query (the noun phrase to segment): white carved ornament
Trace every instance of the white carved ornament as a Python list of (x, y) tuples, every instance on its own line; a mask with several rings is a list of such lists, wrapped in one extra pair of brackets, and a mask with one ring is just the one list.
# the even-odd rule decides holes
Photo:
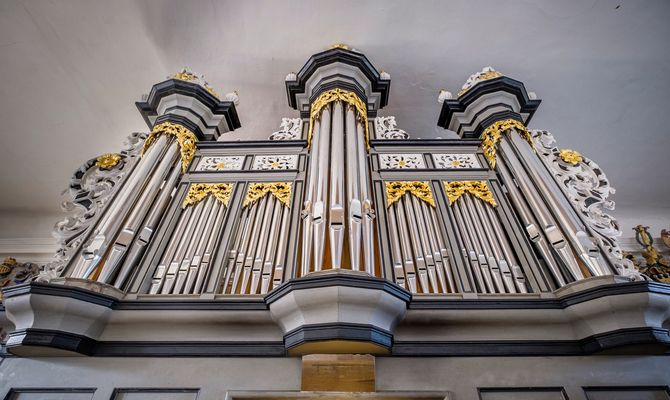
[(261, 156), (255, 156), (252, 168), (254, 170), (288, 170), (297, 169), (298, 155), (263, 155)]
[(96, 165), (96, 158), (90, 160), (83, 164), (74, 174), (66, 191), (68, 199), (62, 203), (61, 207), (68, 215), (55, 225), (53, 232), (60, 246), (51, 262), (45, 265), (44, 269), (37, 278), (38, 281), (47, 282), (59, 276), (73, 254), (85, 238), (89, 229), (100, 216), (106, 207), (108, 202), (121, 185), (128, 173), (139, 158), (146, 134), (132, 133), (124, 143), (126, 148), (120, 152), (120, 161), (112, 167), (107, 169), (101, 168)]
[(550, 172), (565, 194), (571, 201), (573, 206), (584, 222), (594, 235), (597, 243), (617, 269), (620, 275), (626, 276), (634, 280), (647, 279), (635, 269), (631, 261), (624, 258), (617, 239), (621, 234), (617, 221), (605, 211), (614, 209), (615, 203), (608, 197), (616, 191), (610, 184), (606, 176), (595, 162), (582, 156), (581, 161), (574, 163), (564, 161), (560, 155), (560, 151), (555, 145), (556, 141), (550, 132), (539, 130), (531, 131), (538, 155)]
[(394, 116), (388, 116), (382, 117), (380, 116), (375, 118), (375, 139), (408, 139), (409, 135), (403, 130), (397, 128), (397, 124)]
[(196, 168), (196, 171), (219, 171), (240, 170), (242, 169), (245, 156), (206, 156), (201, 159)]
[(273, 133), (269, 136), (269, 140), (296, 140), (301, 139), (302, 135), (303, 125), (303, 120), (300, 118), (282, 118), (282, 121), (280, 125), (280, 130)]
[(381, 169), (424, 169), (426, 168), (423, 156), (424, 155), (416, 153), (418, 154), (379, 154), (380, 166)]
[(474, 154), (468, 153), (470, 154), (432, 154), (433, 160), (437, 169), (464, 169), (481, 168), (481, 165)]

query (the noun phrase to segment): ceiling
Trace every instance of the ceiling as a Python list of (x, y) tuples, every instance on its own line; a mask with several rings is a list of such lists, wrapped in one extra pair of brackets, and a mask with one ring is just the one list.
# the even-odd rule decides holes
[(0, 1), (0, 183), (0, 213), (55, 213), (59, 209), (60, 195), (73, 171), (86, 159), (121, 148), (124, 138), (132, 131), (147, 130), (133, 103), (153, 85), (186, 66), (202, 74), (219, 93), (239, 91), (242, 128), (228, 135), (227, 140), (264, 139), (278, 126), (281, 116), (297, 116), (287, 105), (283, 79), (288, 72), (299, 70), (309, 56), (341, 41), (365, 53), (375, 66), (392, 74), (390, 103), (379, 115), (395, 115), (400, 127), (415, 137), (447, 137), (450, 133), (435, 126), (440, 107), (436, 100), (440, 89), (456, 92), (469, 75), (488, 65), (526, 84), (543, 102), (529, 127), (551, 130), (561, 146), (576, 149), (599, 163), (617, 189), (614, 199), (621, 208), (668, 210), (670, 132), (667, 124), (670, 60), (668, 48), (670, 7), (669, 1), (598, 0), (594, 1), (348, 1), (72, 1)]

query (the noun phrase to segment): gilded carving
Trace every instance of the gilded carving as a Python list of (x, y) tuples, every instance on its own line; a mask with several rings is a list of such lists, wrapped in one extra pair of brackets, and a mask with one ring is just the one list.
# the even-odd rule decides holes
[(252, 170), (288, 170), (297, 168), (298, 159), (298, 155), (263, 155), (261, 156), (255, 156), (254, 161), (252, 166)]
[(205, 157), (202, 157), (197, 166), (195, 171), (223, 171), (240, 170), (242, 169), (245, 156), (209, 156)]
[(189, 206), (197, 204), (208, 196), (212, 195), (225, 206), (228, 206), (232, 192), (233, 185), (230, 183), (193, 183), (189, 188), (189, 190), (182, 204), (182, 208), (184, 209)]
[[(661, 255), (658, 249), (654, 248), (652, 235), (648, 231), (649, 227), (638, 225), (632, 229), (636, 232), (635, 238), (642, 248), (642, 255), (644, 259), (644, 264), (639, 261), (630, 253), (626, 254), (626, 258), (632, 261), (638, 271), (656, 281), (670, 284), (670, 261)], [(668, 231), (662, 230), (662, 239), (665, 245), (669, 245), (666, 241)]]
[(433, 160), (435, 164), (436, 168), (445, 169), (462, 169), (481, 168), (481, 166), (475, 155), (476, 154), (448, 154), (432, 154)]
[(446, 182), (445, 180), (444, 185), (450, 205), (451, 205), (467, 192), (496, 208), (497, 204), (489, 187), (486, 181), (458, 181)]
[(251, 183), (248, 188), (245, 198), (243, 202), (243, 207), (247, 207), (268, 194), (272, 194), (283, 204), (287, 207), (290, 207), (290, 203), (292, 188), (292, 182), (275, 182), (273, 183)]
[(496, 78), (503, 76), (503, 74), (495, 70), (491, 66), (483, 68), (482, 72), (478, 72), (470, 76), (457, 94), (458, 98), (463, 95), (478, 83), (484, 81)]
[(383, 169), (422, 169), (426, 168), (422, 154), (379, 154), (380, 168)]
[(193, 82), (201, 86), (207, 90), (211, 94), (218, 99), (219, 97), (217, 92), (204, 80), (204, 76), (198, 76), (193, 72), (185, 68), (171, 77), (174, 79), (178, 79), (179, 80)]
[(170, 122), (164, 122), (154, 126), (154, 127), (144, 143), (142, 154), (144, 154), (155, 140), (161, 135), (170, 135), (175, 137), (180, 148), (181, 158), (182, 172), (186, 172), (186, 171), (196, 152), (196, 145), (197, 139), (194, 133), (181, 125)]
[(429, 183), (426, 181), (394, 181), (394, 182), (385, 182), (386, 190), (387, 207), (389, 207), (400, 199), (404, 194), (409, 192), (412, 195), (424, 201), (433, 207), (435, 207), (435, 201)]
[(96, 158), (96, 166), (102, 169), (110, 169), (116, 166), (120, 162), (122, 158), (120, 154), (116, 153), (108, 153), (100, 156)]
[(533, 140), (529, 132), (522, 122), (512, 119), (505, 119), (507, 120), (497, 121), (486, 128), (480, 137), (482, 140), (482, 150), (492, 169), (496, 167), (496, 156), (497, 146), (503, 134), (511, 129), (515, 129), (533, 148)]
[(572, 165), (578, 165), (581, 161), (582, 163), (583, 158), (580, 153), (577, 152), (569, 149), (561, 149), (559, 153), (559, 157), (565, 162)]
[(357, 111), (359, 122), (365, 127), (365, 140), (367, 148), (369, 149), (369, 137), (367, 111), (366, 105), (355, 93), (337, 88), (322, 93), (311, 105), (309, 130), (308, 135), (308, 147), (311, 146), (311, 142), (313, 135), (314, 122), (319, 119), (321, 111), (324, 107), (333, 102), (338, 101), (342, 101), (354, 107)]

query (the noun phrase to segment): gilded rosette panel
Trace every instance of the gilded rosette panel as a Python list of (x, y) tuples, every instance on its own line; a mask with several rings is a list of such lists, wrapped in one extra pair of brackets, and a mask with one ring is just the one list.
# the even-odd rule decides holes
[(467, 192), (494, 207), (498, 206), (489, 187), (486, 181), (459, 181), (447, 182), (443, 182), (450, 206), (463, 195)]
[(426, 181), (394, 181), (394, 182), (385, 182), (386, 190), (387, 207), (389, 207), (400, 199), (407, 192), (434, 207), (435, 207), (435, 201), (429, 183)]
[(190, 186), (187, 195), (182, 204), (182, 208), (197, 204), (208, 196), (213, 195), (217, 201), (221, 202), (224, 206), (228, 206), (231, 197), (233, 185), (230, 183), (195, 183)]
[(576, 151), (568, 149), (561, 149), (559, 152), (559, 156), (561, 160), (569, 164), (573, 165), (577, 165), (583, 161), (583, 156), (582, 158), (581, 154)]
[(271, 194), (276, 197), (279, 201), (287, 207), (290, 207), (290, 203), (292, 188), (292, 182), (275, 182), (273, 183), (254, 183), (250, 184), (243, 202), (243, 207), (247, 207), (260, 199), (266, 195)]

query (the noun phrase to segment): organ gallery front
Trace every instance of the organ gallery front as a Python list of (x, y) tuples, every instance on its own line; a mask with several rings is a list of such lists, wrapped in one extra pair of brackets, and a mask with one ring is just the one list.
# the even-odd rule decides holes
[(241, 127), (235, 92), (221, 95), (201, 77), (186, 69), (155, 85), (136, 105), (150, 131), (130, 135), (122, 150), (92, 158), (76, 170), (68, 186), (67, 216), (54, 227), (61, 247), (51, 263), (19, 273), (2, 292), (0, 395), (7, 399), (274, 399), (322, 398), (439, 399), (670, 399), (670, 335), (670, 289), (639, 271), (618, 246), (619, 226), (610, 215), (612, 187), (598, 164), (576, 151), (563, 148), (550, 132), (527, 127), (541, 101), (520, 82), (489, 67), (472, 75), (457, 93), (440, 92), (438, 126), (456, 133), (457, 139), (417, 139), (398, 127), (395, 117), (383, 113), (390, 97), (391, 75), (379, 71), (364, 54), (343, 44), (311, 56), (298, 72), (285, 77), (286, 94), (295, 118), (285, 118), (267, 140), (226, 141), (226, 133)]

